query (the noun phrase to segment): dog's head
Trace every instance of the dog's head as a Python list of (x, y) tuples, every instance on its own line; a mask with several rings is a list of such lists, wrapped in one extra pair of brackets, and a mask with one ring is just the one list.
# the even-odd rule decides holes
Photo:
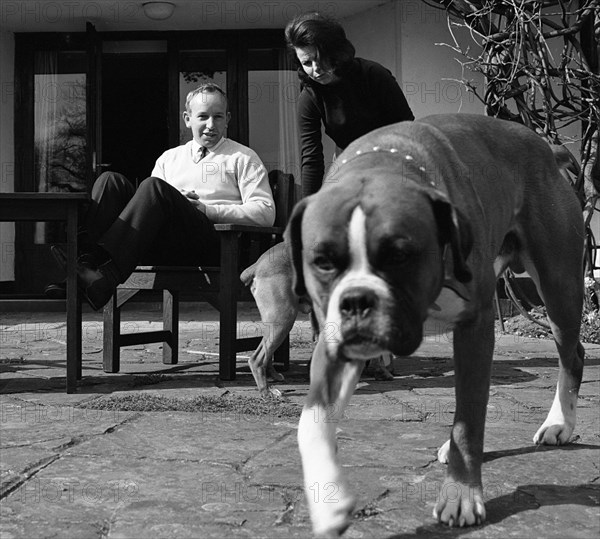
[(295, 208), (285, 234), (295, 274), (295, 292), (300, 296), (308, 295), (327, 345), (327, 353), (330, 358), (367, 359), (375, 357), (387, 350), (399, 355), (409, 355), (419, 346), (428, 309), (438, 296), (444, 279), (444, 254), (450, 246), (455, 277), (465, 283), (471, 276), (465, 259), (470, 249), (470, 229), (444, 193), (398, 176), (384, 168), (371, 168), (367, 174), (350, 170), (335, 182), (330, 182), (317, 193), (301, 201)]

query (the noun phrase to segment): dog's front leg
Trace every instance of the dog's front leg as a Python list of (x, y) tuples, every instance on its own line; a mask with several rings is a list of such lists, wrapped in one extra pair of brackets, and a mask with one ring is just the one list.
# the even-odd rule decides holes
[(449, 446), (447, 476), (442, 486), (438, 502), (434, 510), (434, 518), (451, 526), (468, 526), (482, 523), (485, 519), (485, 511), (481, 478), (484, 432), (494, 345), (494, 313), (491, 307), (482, 312), (477, 323), (457, 327), (454, 332), (454, 354), (456, 386), (456, 411)]
[(314, 533), (317, 537), (338, 537), (350, 524), (355, 501), (348, 488), (337, 458), (336, 427), (343, 414), (346, 404), (352, 395), (365, 363), (358, 361), (329, 360), (326, 355), (324, 337), (325, 333), (321, 333), (314, 352), (311, 367), (311, 378), (309, 394), (300, 419), (298, 431), (298, 439), (303, 468), (305, 492), (310, 514)]

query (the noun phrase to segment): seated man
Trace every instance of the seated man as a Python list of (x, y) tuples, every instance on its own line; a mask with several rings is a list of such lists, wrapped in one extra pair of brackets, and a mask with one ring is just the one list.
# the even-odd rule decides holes
[[(139, 264), (156, 265), (213, 265), (219, 261), (219, 239), (214, 227), (215, 222), (271, 226), (275, 218), (275, 208), (265, 166), (254, 151), (223, 136), (230, 118), (225, 93), (216, 84), (204, 84), (188, 94), (183, 119), (194, 136), (191, 142), (165, 151), (157, 160), (151, 176), (143, 181), (136, 190), (123, 175), (111, 172), (102, 173), (94, 184), (91, 195), (92, 201), (79, 234), (78, 283), (86, 299), (94, 309), (99, 310), (109, 301), (118, 284), (124, 282)], [(53, 246), (54, 255), (64, 264), (64, 252)]]

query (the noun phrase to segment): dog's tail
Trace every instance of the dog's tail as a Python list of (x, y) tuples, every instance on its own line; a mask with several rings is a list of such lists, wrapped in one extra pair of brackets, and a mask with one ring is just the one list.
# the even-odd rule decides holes
[(562, 175), (569, 179), (567, 172), (569, 172), (576, 177), (578, 177), (580, 171), (580, 167), (579, 163), (575, 157), (565, 146), (557, 145), (550, 145), (556, 163)]
[(257, 263), (256, 263), (243, 270), (243, 271), (240, 276), (240, 279), (245, 286), (251, 286), (252, 283), (255, 277), (256, 271), (256, 267)]

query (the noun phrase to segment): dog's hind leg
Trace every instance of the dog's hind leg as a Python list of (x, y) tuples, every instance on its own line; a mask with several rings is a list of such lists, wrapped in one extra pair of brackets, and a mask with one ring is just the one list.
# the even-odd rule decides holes
[(273, 357), (276, 350), (283, 342), (291, 330), (298, 314), (298, 308), (297, 301), (294, 296), (290, 294), (291, 284), (286, 280), (270, 278), (257, 275), (254, 279), (251, 289), (259, 310), (263, 327), (263, 337), (258, 347), (249, 360), (249, 365), (256, 382), (259, 391), (263, 397), (280, 396), (278, 391), (268, 386), (267, 378), (269, 377), (276, 381), (284, 381), (284, 377), (276, 371), (273, 365)]
[[(521, 255), (523, 265), (534, 281), (545, 306), (559, 356), (559, 376), (554, 400), (547, 418), (535, 434), (533, 441), (537, 444), (560, 445), (568, 442), (575, 428), (578, 393), (582, 378), (584, 361), (584, 350), (579, 341), (584, 291), (583, 276), (583, 224), (579, 208), (575, 200), (569, 205), (569, 199), (565, 196), (555, 207), (566, 214), (543, 224), (544, 230), (539, 230), (535, 236), (536, 242), (531, 241), (526, 254)], [(529, 233), (538, 223), (534, 223), (527, 231)]]
[(250, 368), (258, 389), (262, 397), (268, 397), (272, 393), (268, 383), (266, 363), (267, 364), (265, 336), (263, 336), (261, 342), (248, 361)]
[[(536, 283), (540, 296), (544, 302), (559, 356), (559, 372), (557, 386), (553, 403), (546, 419), (534, 435), (533, 442), (539, 444), (558, 445), (568, 443), (575, 426), (578, 395), (583, 373), (584, 359), (584, 350), (579, 340), (583, 300), (583, 272), (581, 266), (569, 267), (569, 271), (560, 271), (550, 272), (542, 268), (537, 275), (533, 268), (528, 268), (528, 272)], [(563, 264), (555, 260), (554, 270)]]
[(298, 440), (304, 474), (304, 486), (315, 537), (338, 537), (350, 524), (355, 503), (355, 499), (350, 492), (337, 457), (336, 427), (342, 417), (346, 405), (354, 391), (364, 365), (363, 361), (341, 361), (327, 359), (326, 352), (325, 334), (321, 333), (314, 352), (311, 364), (310, 389), (306, 404), (303, 409), (298, 428)]

